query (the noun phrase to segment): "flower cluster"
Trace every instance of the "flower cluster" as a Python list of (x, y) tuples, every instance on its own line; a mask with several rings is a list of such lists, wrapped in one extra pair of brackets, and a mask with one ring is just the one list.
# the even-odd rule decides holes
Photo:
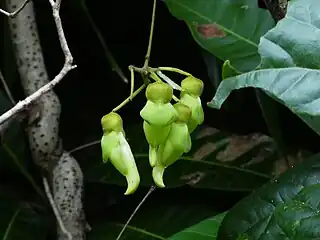
[[(181, 82), (181, 91), (180, 100), (172, 106), (171, 102), (173, 97), (173, 90), (169, 84), (158, 81), (147, 85), (146, 94), (147, 101), (140, 113), (143, 120), (143, 128), (146, 139), (149, 145), (149, 165), (153, 168), (152, 173), (153, 179), (156, 185), (161, 188), (165, 187), (163, 180), (164, 170), (175, 162), (185, 153), (189, 152), (192, 146), (190, 134), (195, 130), (197, 126), (203, 123), (204, 119), (204, 115), (200, 98), (203, 90), (203, 82), (200, 80), (190, 75)], [(125, 138), (122, 119), (117, 113), (111, 112), (103, 117), (101, 121), (104, 133), (101, 142), (103, 162), (105, 162), (109, 159), (114, 166), (120, 173), (126, 177), (128, 185), (127, 190), (125, 194), (132, 194), (137, 188), (140, 182), (138, 170), (130, 147)]]

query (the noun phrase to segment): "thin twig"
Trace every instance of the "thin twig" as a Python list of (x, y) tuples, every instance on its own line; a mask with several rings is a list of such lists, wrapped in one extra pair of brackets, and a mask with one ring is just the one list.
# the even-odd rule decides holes
[[(5, 91), (9, 99), (14, 106), (16, 103), (7, 85), (1, 70), (0, 71), (0, 79), (4, 88)], [(11, 118), (13, 119), (9, 119), (11, 120), (6, 122), (5, 123), (0, 125), (0, 134), (2, 135), (7, 130), (11, 123), (14, 118)]]
[(57, 221), (60, 227), (62, 232), (67, 236), (69, 240), (72, 240), (72, 236), (70, 232), (66, 229), (64, 225), (59, 212), (53, 199), (53, 196), (52, 196), (48, 181), (47, 180), (44, 176), (43, 179), (43, 183), (45, 190), (46, 194), (52, 209), (55, 215)]
[(83, 145), (81, 145), (69, 151), (69, 153), (73, 153), (77, 151), (80, 151), (81, 150), (89, 147), (92, 146), (99, 144), (101, 140), (97, 140), (93, 141)]
[(144, 66), (143, 66), (144, 68), (148, 67), (149, 62), (150, 58), (152, 43), (154, 28), (155, 19), (156, 5), (156, 0), (154, 0), (153, 5), (152, 18), (151, 23), (151, 27), (149, 36), (149, 40), (147, 52), (145, 58)]
[(113, 55), (107, 46), (104, 40), (102, 35), (99, 30), (91, 16), (88, 9), (86, 5), (86, 1), (84, 0), (81, 2), (82, 7), (87, 18), (97, 36), (98, 40), (99, 40), (101, 45), (110, 64), (112, 68), (112, 70), (116, 72), (122, 80), (126, 83), (128, 83), (128, 79), (127, 78), (123, 72), (121, 68), (118, 64)]
[(11, 12), (11, 13), (4, 10), (0, 8), (0, 13), (1, 13), (7, 16), (8, 17), (15, 17), (27, 4), (30, 0), (25, 0), (23, 4), (16, 10), (13, 12)]
[(0, 79), (1, 81), (5, 91), (9, 99), (14, 106), (16, 103), (12, 95), (6, 82), (3, 75), (1, 69), (0, 71)]
[(7, 240), (10, 232), (12, 228), (14, 222), (19, 213), (20, 213), (21, 209), (19, 208), (18, 208), (13, 215), (10, 221), (6, 230), (2, 239), (3, 240)]
[(12, 108), (0, 116), (0, 125), (7, 121), (14, 115), (20, 112), (29, 106), (33, 103), (44, 94), (52, 90), (54, 86), (58, 84), (70, 70), (76, 68), (76, 65), (72, 65), (73, 63), (73, 58), (70, 51), (66, 40), (61, 21), (59, 14), (61, 0), (57, 0), (55, 3), (53, 0), (49, 0), (50, 4), (51, 4), (53, 13), (53, 17), (55, 21), (58, 35), (61, 47), (65, 56), (65, 62), (63, 67), (59, 73), (52, 81), (40, 88), (35, 92), (26, 98), (22, 101), (20, 101)]
[(124, 232), (126, 228), (130, 222), (142, 205), (146, 200), (151, 193), (157, 188), (153, 185), (149, 190), (141, 201), (135, 209), (129, 218), (126, 223), (123, 227), (121, 231), (116, 239), (117, 240), (119, 240)]

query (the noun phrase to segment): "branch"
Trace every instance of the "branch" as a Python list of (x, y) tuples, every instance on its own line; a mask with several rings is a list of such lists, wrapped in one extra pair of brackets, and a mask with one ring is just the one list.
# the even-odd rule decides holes
[(69, 151), (69, 153), (73, 153), (81, 150), (95, 145), (100, 144), (101, 140), (99, 139), (94, 141), (93, 141), (86, 144), (81, 145)]
[(284, 9), (282, 9), (279, 3), (279, 0), (264, 0), (264, 2), (273, 19), (277, 22), (284, 18), (286, 13), (285, 13)]
[(25, 0), (23, 4), (16, 10), (13, 12), (11, 12), (11, 13), (4, 10), (0, 8), (0, 13), (1, 13), (9, 17), (15, 17), (27, 4), (30, 0)]
[(0, 116), (0, 125), (7, 121), (14, 115), (22, 111), (33, 103), (38, 99), (44, 94), (52, 90), (54, 86), (58, 84), (70, 70), (76, 68), (76, 65), (72, 65), (73, 63), (73, 58), (68, 46), (63, 29), (60, 16), (59, 15), (61, 0), (57, 0), (55, 3), (53, 0), (49, 0), (52, 7), (53, 13), (53, 17), (55, 21), (58, 35), (61, 47), (65, 56), (65, 62), (63, 67), (59, 73), (52, 81), (40, 88), (35, 92), (26, 98), (22, 101), (20, 101), (12, 108)]
[(70, 232), (66, 229), (64, 225), (59, 212), (53, 199), (49, 185), (49, 184), (46, 178), (44, 176), (43, 179), (43, 183), (45, 190), (46, 194), (52, 209), (55, 215), (57, 221), (62, 232), (67, 236), (69, 240), (72, 240), (72, 236)]

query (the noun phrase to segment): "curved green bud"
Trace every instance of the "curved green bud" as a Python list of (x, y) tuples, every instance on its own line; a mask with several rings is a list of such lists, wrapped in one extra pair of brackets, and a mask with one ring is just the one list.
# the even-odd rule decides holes
[(102, 118), (101, 122), (104, 130), (104, 133), (101, 140), (102, 156), (103, 162), (107, 162), (109, 159), (112, 164), (122, 175), (126, 177), (127, 183), (127, 189), (124, 195), (128, 195), (134, 193), (138, 187), (140, 183), (140, 178), (138, 170), (130, 147), (126, 139), (122, 126), (122, 120), (119, 115), (114, 113), (110, 113)]
[(196, 78), (191, 75), (187, 77), (181, 82), (182, 93), (186, 93), (195, 97), (200, 97), (202, 94), (204, 85), (202, 81), (201, 80)]
[(153, 83), (147, 87), (151, 86), (146, 93), (147, 98), (149, 99), (144, 107), (140, 112), (141, 117), (144, 119), (143, 126), (144, 131), (147, 141), (149, 144), (149, 162), (152, 167), (154, 167), (158, 157), (158, 149), (159, 145), (163, 143), (166, 139), (170, 131), (171, 125), (177, 118), (178, 116), (176, 109), (172, 105), (170, 101), (172, 97), (172, 91), (171, 87), (167, 84), (161, 83)]
[(173, 123), (172, 126), (170, 133), (165, 143), (161, 145), (160, 144), (159, 150), (161, 158), (161, 164), (166, 167), (172, 164), (177, 160), (185, 153), (189, 152), (192, 146), (190, 134), (188, 130), (188, 126), (184, 123)]
[(197, 126), (202, 124), (204, 120), (204, 114), (201, 102), (201, 99), (198, 97), (194, 97), (188, 94), (181, 95), (180, 102), (186, 105), (191, 108), (192, 112), (191, 117), (189, 120), (188, 125), (189, 131), (190, 133), (194, 131)]
[(173, 94), (173, 90), (170, 86), (169, 84), (161, 82), (156, 82), (149, 84), (146, 90), (146, 99), (154, 103), (164, 103), (162, 104), (168, 103), (171, 101)]
[(187, 123), (191, 115), (191, 109), (185, 105), (181, 103), (174, 104), (174, 106), (177, 111), (179, 115), (178, 119), (173, 123), (169, 134), (165, 142), (159, 146), (157, 159), (156, 164), (153, 170), (152, 174), (154, 181), (158, 187), (165, 187), (163, 180), (163, 176), (165, 168), (171, 165), (181, 157), (185, 153), (189, 152), (192, 146), (190, 134), (188, 128)]
[(191, 108), (192, 112), (191, 117), (188, 123), (189, 133), (193, 132), (197, 126), (203, 123), (204, 119), (204, 114), (201, 102), (200, 95), (202, 94), (203, 88), (203, 82), (200, 80), (192, 76), (188, 76), (187, 78), (182, 81), (181, 86), (182, 89), (180, 97), (180, 102), (186, 105)]

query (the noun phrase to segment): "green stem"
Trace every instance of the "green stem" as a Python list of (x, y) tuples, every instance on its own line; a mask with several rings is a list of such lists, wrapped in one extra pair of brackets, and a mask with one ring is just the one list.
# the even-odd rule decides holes
[(111, 111), (114, 112), (115, 112), (119, 110), (128, 103), (142, 91), (146, 86), (144, 83), (140, 88), (135, 91), (132, 95), (127, 98), (115, 108)]
[(172, 98), (172, 99), (177, 102), (179, 102), (180, 101), (174, 94)]
[(155, 19), (156, 5), (156, 0), (154, 0), (153, 5), (152, 18), (151, 23), (151, 27), (150, 31), (148, 47), (146, 55), (144, 64), (143, 68), (147, 68), (148, 67), (151, 51), (152, 43), (154, 28)]
[(163, 82), (161, 78), (155, 74), (156, 73), (152, 71), (151, 73), (150, 71), (150, 77), (156, 81), (157, 82)]
[(167, 71), (174, 72), (184, 75), (188, 76), (193, 75), (185, 71), (181, 70), (177, 68), (169, 67), (159, 67), (155, 69), (151, 69), (154, 71), (159, 71), (157, 70), (163, 71)]

